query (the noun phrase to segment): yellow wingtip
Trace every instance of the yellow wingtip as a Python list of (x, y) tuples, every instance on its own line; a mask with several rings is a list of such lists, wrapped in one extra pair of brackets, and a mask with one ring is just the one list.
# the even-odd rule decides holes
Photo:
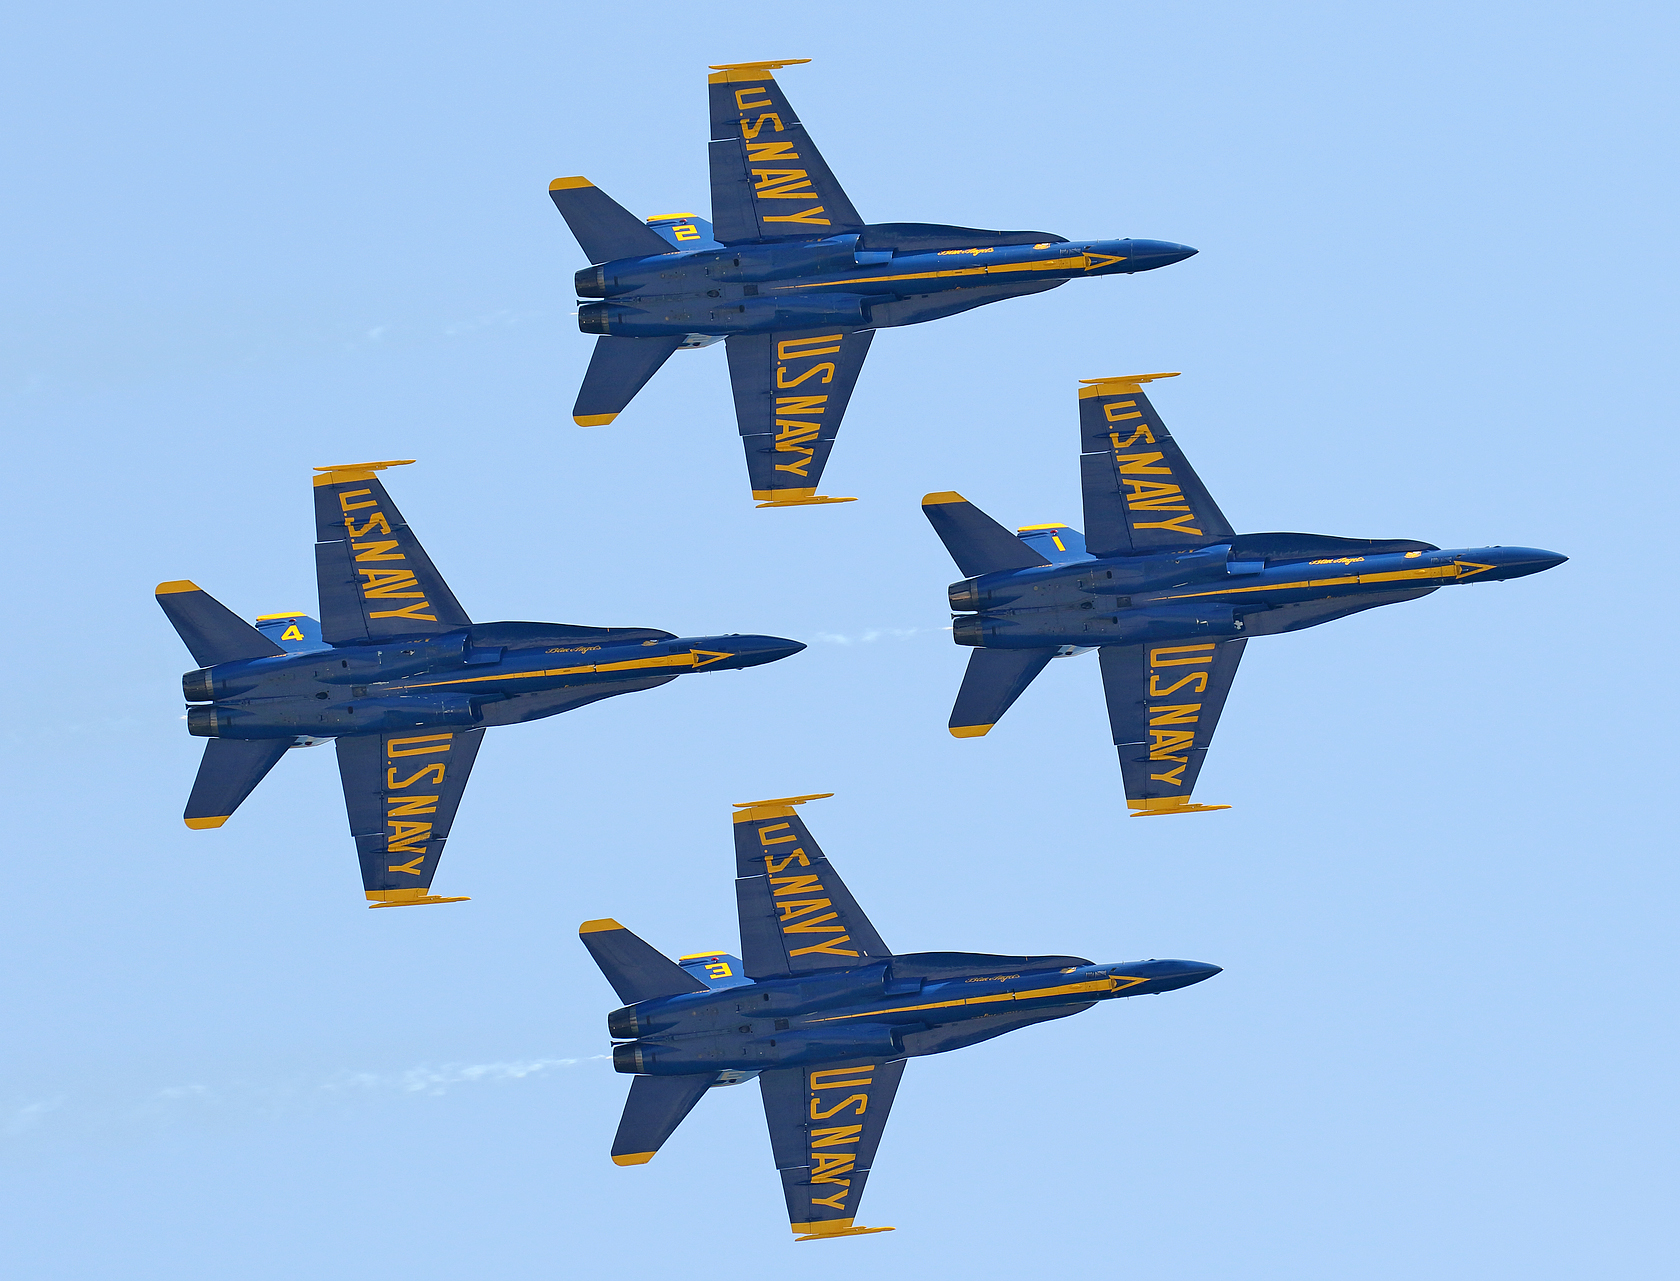
[(373, 479), (377, 472), (393, 467), (413, 464), (416, 459), (401, 459), (316, 467), (312, 469), (317, 473), (312, 479), (312, 484), (316, 487), (348, 482)]
[(738, 81), (774, 78), (770, 73), (783, 67), (810, 63), (810, 58), (733, 64), (718, 64), (707, 67), (713, 74), (708, 76), (708, 83), (726, 83)]
[(190, 580), (175, 580), (158, 584), (155, 590), (155, 595), (174, 594), (202, 590), (198, 585)]
[(1134, 811), (1130, 817), (1144, 817), (1194, 813), (1230, 809), (1231, 805), (1192, 803), (1188, 797), (1167, 797), (1163, 798), (1128, 798), (1127, 805)]
[(588, 415), (574, 415), (573, 419), (575, 424), (581, 427), (594, 427), (607, 425), (612, 423), (618, 416), (617, 412), (608, 414)]
[(655, 1156), (656, 1152), (644, 1152), (646, 1153), (616, 1154), (611, 1157), (614, 1164), (620, 1166), (628, 1166), (646, 1164)]
[[(736, 811), (732, 816), (732, 822), (737, 824), (752, 821), (769, 816), (784, 816), (792, 814), (792, 808), (812, 800), (829, 798), (833, 793), (824, 793), (792, 797), (778, 798), (742, 803), (732, 803)], [(774, 815), (766, 815), (764, 811), (773, 809), (781, 812)]]
[(622, 925), (612, 918), (602, 918), (583, 922), (579, 928), (580, 935), (589, 933), (625, 929)]
[(1080, 399), (1132, 392), (1141, 392), (1143, 384), (1161, 379), (1182, 376), (1180, 371), (1077, 380), (1081, 385), (1078, 395)]
[(985, 736), (996, 723), (991, 724), (970, 726), (948, 726), (949, 732), (955, 738), (969, 738)]
[(549, 185), (549, 191), (589, 187), (594, 187), (593, 183), (584, 176), (569, 176), (554, 179)]
[(369, 909), (403, 906), (438, 904), (471, 901), (469, 896), (440, 896), (431, 894), (428, 887), (379, 891), (366, 891), (365, 896), (369, 901)]
[(968, 501), (961, 494), (954, 491), (940, 491), (926, 494), (921, 501), (922, 506), (941, 505)]
[(854, 1219), (849, 1218), (835, 1220), (791, 1223), (790, 1227), (796, 1235), (796, 1241), (802, 1242), (876, 1233), (897, 1230), (891, 1226), (871, 1227), (854, 1226)]
[(184, 822), (189, 829), (202, 830), (218, 828), (224, 824), (230, 816), (217, 816), (213, 817), (185, 818)]

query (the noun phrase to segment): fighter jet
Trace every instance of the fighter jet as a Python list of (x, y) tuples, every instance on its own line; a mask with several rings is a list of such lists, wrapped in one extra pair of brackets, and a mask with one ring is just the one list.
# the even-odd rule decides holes
[(1078, 395), (1085, 534), (1061, 524), (1025, 526), (1014, 535), (953, 491), (926, 495), (922, 509), (966, 578), (948, 588), (955, 643), (974, 648), (948, 725), (960, 739), (985, 735), (1051, 659), (1097, 649), (1112, 730), (1133, 818), (1230, 808), (1191, 803), (1192, 792), (1248, 638), (1302, 630), (1378, 606), (1413, 600), (1449, 585), (1510, 580), (1554, 567), (1568, 558), (1526, 546), (1442, 550), (1430, 543), (1290, 533), (1237, 534), (1199, 480), (1143, 390), (1144, 384), (1178, 374), (1161, 373), (1084, 381)]
[(618, 1166), (648, 1163), (708, 1089), (758, 1078), (792, 1231), (801, 1242), (893, 1230), (855, 1225), (859, 1204), (907, 1059), (966, 1047), (1033, 1024), (1081, 1013), (1099, 1001), (1172, 991), (1220, 973), (1218, 966), (1174, 959), (1101, 966), (1079, 957), (939, 952), (892, 954), (802, 822), (795, 808), (829, 793), (737, 804), (734, 819), (741, 956), (701, 952), (673, 962), (611, 918), (583, 922), (580, 937), (625, 1006), (607, 1016), (615, 1070), (635, 1074), (611, 1153)]
[(523, 622), (472, 623), (375, 474), (413, 459), (315, 468), (316, 558), (321, 623), (300, 615), (265, 615), (252, 627), (188, 580), (165, 582), (156, 588), (158, 602), (201, 668), (183, 676), (187, 733), (209, 740), (183, 816), (189, 829), (219, 828), (288, 750), (334, 739), (348, 814), (371, 907), (465, 901), (429, 891), (485, 729), (548, 717), (620, 694), (656, 687), (689, 672), (739, 670), (784, 658), (805, 648), (800, 642), (755, 634), (678, 638), (668, 631)]
[(875, 330), (932, 321), (999, 300), (1047, 291), (1073, 279), (1148, 271), (1185, 259), (1197, 251), (1172, 242), (1136, 239), (1069, 240), (1040, 231), (995, 231), (922, 223), (866, 224), (836, 180), (771, 73), (809, 59), (713, 66), (709, 79), (712, 221), (683, 212), (638, 220), (582, 176), (554, 179), (549, 194), (593, 265), (576, 273), (579, 328), (599, 337), (575, 405), (574, 421), (587, 428), (611, 423), (674, 351), (724, 341), (753, 496), (762, 508), (853, 500), (815, 492)]

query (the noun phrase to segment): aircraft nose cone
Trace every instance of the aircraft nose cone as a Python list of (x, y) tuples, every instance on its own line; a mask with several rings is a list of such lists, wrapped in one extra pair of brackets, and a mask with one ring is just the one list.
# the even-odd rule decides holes
[(1199, 252), (1194, 248), (1172, 242), (1148, 240), (1133, 240), (1129, 242), (1132, 252), (1128, 255), (1130, 272), (1153, 270), (1185, 260)]
[(737, 668), (756, 666), (776, 661), (793, 655), (805, 649), (807, 645), (791, 639), (767, 636), (743, 636), (731, 638), (732, 659), (728, 665)]
[(1517, 547), (1496, 548), (1499, 579), (1509, 579), (1539, 573), (1565, 563), (1569, 557), (1544, 549)]

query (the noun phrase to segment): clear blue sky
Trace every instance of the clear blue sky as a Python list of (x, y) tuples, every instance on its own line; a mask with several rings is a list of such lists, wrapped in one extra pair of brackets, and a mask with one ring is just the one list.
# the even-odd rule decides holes
[[(668, 1270), (703, 1280), (796, 1268), (802, 1277), (1119, 1275), (1167, 1281), (1648, 1277), (1671, 1265), (1673, 1098), (1674, 18), (1654, 5), (897, 5), (733, 10), (562, 4), (319, 4), (51, 5), (13, 14), (0, 60), (8, 601), (7, 863), (0, 959), (0, 1259), (9, 1278), (466, 1278)], [(157, 580), (191, 577), (243, 615), (313, 607), (309, 467), (413, 456), (391, 489), (475, 617), (792, 635), (811, 649), (774, 667), (678, 684), (489, 736), (436, 886), (470, 905), (365, 912), (330, 749), (293, 753), (223, 830), (189, 833), (178, 818), (200, 749), (183, 731), (177, 675), (192, 664), (150, 597)], [(1201, 255), (1152, 275), (1087, 283), (878, 338), (827, 475), (843, 508), (751, 509), (720, 349), (679, 354), (611, 429), (577, 430), (568, 415), (590, 348), (569, 314), (579, 253), (544, 192), (554, 175), (584, 173), (638, 214), (706, 209), (705, 64), (803, 55), (782, 81), (865, 217), (1185, 241)], [(1198, 794), (1236, 808), (1161, 825), (1126, 819), (1092, 657), (1057, 663), (986, 740), (952, 741), (943, 725), (965, 659), (944, 630), (951, 565), (916, 507), (924, 491), (956, 488), (1008, 524), (1078, 519), (1074, 380), (1168, 369), (1156, 403), (1238, 527), (1555, 548), (1573, 559), (1536, 579), (1460, 590), (1250, 647)], [(861, 1215), (899, 1232), (826, 1245), (790, 1245), (755, 1086), (716, 1092), (647, 1168), (615, 1169), (606, 1155), (626, 1084), (603, 1059), (611, 994), (574, 937), (579, 920), (611, 914), (671, 953), (735, 945), (728, 803), (819, 790), (808, 819), (892, 946), (1211, 960), (1221, 977), (910, 1065)]]

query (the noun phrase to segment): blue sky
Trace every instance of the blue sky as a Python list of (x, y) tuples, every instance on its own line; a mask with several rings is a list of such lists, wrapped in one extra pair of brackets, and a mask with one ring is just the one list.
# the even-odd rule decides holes
[[(1674, 304), (1673, 16), (1649, 5), (941, 5), (707, 12), (560, 4), (308, 4), (52, 6), (13, 18), (0, 66), (5, 106), (0, 390), (7, 418), (11, 707), (2, 767), (13, 794), (0, 965), (0, 1250), (11, 1278), (454, 1278), (650, 1267), (721, 1279), (762, 1266), (822, 1279), (866, 1267), (990, 1278), (1069, 1270), (1175, 1280), (1651, 1276), (1671, 1265), (1673, 1105), (1671, 573)], [(435, 888), (470, 905), (366, 913), (329, 750), (292, 753), (223, 830), (189, 833), (178, 818), (200, 749), (183, 731), (177, 677), (191, 662), (150, 598), (155, 582), (189, 576), (243, 615), (313, 608), (309, 467), (393, 456), (421, 460), (389, 478), (394, 495), (473, 616), (797, 636), (810, 650), (771, 668), (690, 681), (489, 736)], [(590, 348), (570, 315), (579, 252), (544, 193), (552, 176), (583, 172), (638, 214), (706, 209), (705, 64), (805, 55), (781, 80), (864, 216), (1187, 242), (1198, 258), (879, 336), (824, 485), (858, 504), (768, 513), (750, 507), (720, 349), (678, 354), (612, 428), (579, 431), (568, 415)], [(1056, 663), (986, 740), (952, 741), (943, 728), (964, 660), (944, 629), (950, 563), (916, 507), (924, 491), (956, 488), (1007, 524), (1078, 520), (1074, 380), (1171, 368), (1155, 402), (1238, 527), (1554, 548), (1571, 562), (1538, 578), (1435, 596), (1250, 647), (1197, 795), (1235, 808), (1163, 825), (1127, 820), (1092, 657)], [(579, 920), (611, 914), (669, 953), (734, 946), (728, 804), (826, 790), (806, 816), (891, 946), (1211, 960), (1226, 973), (1164, 1000), (1132, 1000), (909, 1067), (861, 1215), (898, 1233), (792, 1247), (754, 1086), (716, 1092), (646, 1168), (606, 1160), (625, 1085), (603, 1058), (611, 995), (574, 936)]]

